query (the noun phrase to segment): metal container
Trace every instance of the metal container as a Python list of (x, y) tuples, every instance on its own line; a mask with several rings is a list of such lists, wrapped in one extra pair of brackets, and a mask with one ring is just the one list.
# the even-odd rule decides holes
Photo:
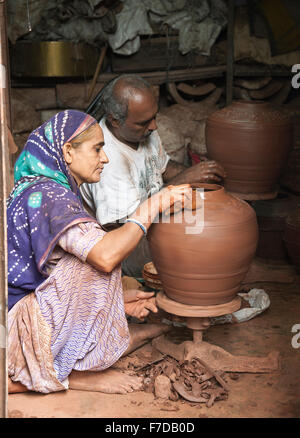
[(86, 44), (78, 44), (66, 41), (20, 41), (11, 46), (11, 61), (12, 75), (20, 77), (85, 77), (94, 75), (99, 55), (98, 50)]

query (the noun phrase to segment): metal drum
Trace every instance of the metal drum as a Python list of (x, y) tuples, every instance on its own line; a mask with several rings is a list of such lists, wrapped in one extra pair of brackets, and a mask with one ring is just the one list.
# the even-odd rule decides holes
[(86, 44), (78, 44), (66, 41), (20, 41), (11, 46), (12, 75), (20, 77), (88, 77), (94, 74), (97, 64), (99, 54), (97, 49)]

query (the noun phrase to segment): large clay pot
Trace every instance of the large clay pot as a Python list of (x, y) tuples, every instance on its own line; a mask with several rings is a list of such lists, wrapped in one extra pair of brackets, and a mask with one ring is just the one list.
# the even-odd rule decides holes
[(290, 259), (295, 266), (297, 273), (300, 274), (300, 206), (292, 212), (287, 216), (286, 221), (283, 239), (284, 239)]
[(169, 223), (164, 223), (162, 215), (159, 222), (152, 225), (148, 233), (148, 238), (153, 261), (163, 285), (164, 292), (171, 299), (184, 304), (207, 306), (227, 303), (234, 299), (249, 268), (256, 249), (258, 237), (258, 229), (255, 212), (249, 204), (227, 193), (222, 186), (210, 184), (194, 184), (197, 203), (197, 208), (185, 205), (184, 213), (180, 212), (169, 215)]
[(208, 117), (206, 125), (206, 144), (209, 157), (219, 162), (224, 168), (227, 174), (225, 181), (225, 189), (231, 192), (241, 194), (262, 194), (274, 191), (282, 170), (287, 161), (292, 146), (293, 136), (293, 124), (290, 118), (277, 109), (273, 108), (268, 102), (237, 101), (214, 113)]
[(275, 199), (254, 201), (252, 205), (257, 215), (259, 230), (259, 238), (256, 252), (256, 256), (269, 261), (274, 264), (287, 263), (289, 262), (287, 250), (283, 239), (283, 235), (285, 227), (285, 220), (288, 215), (295, 207), (295, 202), (293, 198), (286, 193), (280, 192)]

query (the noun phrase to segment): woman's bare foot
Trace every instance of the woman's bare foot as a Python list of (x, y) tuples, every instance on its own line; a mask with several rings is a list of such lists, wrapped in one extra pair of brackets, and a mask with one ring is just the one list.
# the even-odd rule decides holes
[(73, 370), (69, 376), (69, 389), (101, 392), (105, 393), (124, 394), (142, 389), (143, 382), (141, 377), (132, 376), (124, 372), (110, 369), (99, 371), (100, 372), (84, 371), (79, 371)]
[(13, 382), (8, 376), (8, 392), (9, 394), (14, 393), (20, 393), (29, 391), (26, 387), (19, 382)]
[[(109, 369), (98, 372), (86, 371), (79, 371), (73, 370), (69, 376), (69, 388), (75, 390), (97, 391), (107, 393), (116, 393), (123, 394), (142, 389), (142, 379), (139, 377), (131, 375), (116, 369)], [(170, 330), (170, 327), (164, 324), (129, 324), (130, 340), (129, 346), (123, 355), (124, 356), (128, 354), (143, 345), (151, 339), (160, 335)]]
[(154, 292), (145, 292), (141, 290), (133, 289), (127, 289), (123, 290), (124, 300), (124, 306), (126, 314), (137, 318), (142, 320), (148, 315), (150, 311), (157, 313), (158, 310), (156, 306), (156, 302)]

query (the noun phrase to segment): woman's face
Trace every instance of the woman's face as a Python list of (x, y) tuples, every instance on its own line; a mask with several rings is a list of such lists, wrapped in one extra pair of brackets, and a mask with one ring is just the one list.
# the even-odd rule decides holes
[(104, 139), (102, 130), (98, 124), (94, 124), (89, 130), (87, 137), (78, 145), (74, 148), (70, 143), (66, 143), (63, 147), (64, 158), (69, 167), (71, 173), (78, 185), (78, 186), (85, 182), (88, 183), (94, 183), (99, 181), (101, 173), (105, 164), (109, 161), (103, 149), (104, 143)]

